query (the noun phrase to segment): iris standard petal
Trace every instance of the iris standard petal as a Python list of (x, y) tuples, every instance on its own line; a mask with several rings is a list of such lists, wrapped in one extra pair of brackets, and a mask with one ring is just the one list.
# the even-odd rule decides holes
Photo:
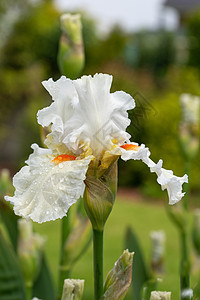
[(51, 124), (51, 132), (46, 141), (49, 148), (54, 149), (56, 144), (63, 144), (76, 154), (80, 154), (80, 145), (87, 145), (92, 149), (94, 156), (99, 157), (102, 152), (111, 148), (113, 144), (114, 139), (121, 143), (129, 140), (130, 136), (125, 130), (130, 123), (128, 116), (127, 110), (135, 108), (135, 103), (132, 97), (128, 94), (122, 91), (110, 93), (112, 80), (112, 76), (107, 74), (96, 74), (93, 76), (84, 76), (76, 80), (66, 79), (63, 75), (59, 80), (55, 82), (51, 79), (42, 83), (51, 95), (54, 101), (50, 106), (38, 112), (38, 122), (43, 126), (47, 126)]

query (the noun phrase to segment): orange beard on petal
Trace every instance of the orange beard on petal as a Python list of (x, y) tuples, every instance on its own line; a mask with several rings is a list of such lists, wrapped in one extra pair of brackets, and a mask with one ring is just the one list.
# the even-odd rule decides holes
[(59, 155), (52, 160), (52, 162), (56, 163), (60, 163), (64, 161), (71, 161), (76, 159), (76, 157), (72, 155), (62, 154), (60, 155)]
[(141, 146), (130, 144), (125, 144), (121, 146), (120, 147), (126, 150), (131, 150), (138, 151), (138, 150), (140, 147)]

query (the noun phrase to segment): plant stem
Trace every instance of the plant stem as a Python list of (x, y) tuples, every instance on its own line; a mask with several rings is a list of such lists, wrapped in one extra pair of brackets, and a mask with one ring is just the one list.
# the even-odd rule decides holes
[[(190, 267), (189, 250), (188, 239), (187, 228), (180, 230), (181, 251), (180, 273), (180, 278), (181, 296), (181, 300), (190, 300), (191, 298), (190, 296), (184, 295), (184, 290), (189, 290), (190, 288)], [(185, 195), (183, 201), (183, 208), (187, 213), (189, 209), (188, 205), (189, 203), (190, 193), (190, 180), (184, 187)], [(189, 175), (187, 176), (190, 177), (191, 166), (191, 162), (186, 160), (185, 165), (185, 173)]]
[(62, 258), (64, 246), (68, 236), (70, 232), (70, 208), (68, 211), (68, 215), (64, 217), (63, 216), (61, 227), (61, 260), (62, 262)]
[(184, 295), (184, 291), (190, 289), (190, 269), (189, 252), (188, 245), (187, 234), (185, 231), (181, 231), (183, 232), (180, 232), (182, 257), (181, 256), (180, 271), (180, 278), (181, 296), (181, 300), (190, 300), (191, 298), (190, 296)]
[(100, 231), (93, 229), (93, 254), (94, 274), (94, 288), (95, 300), (99, 300), (100, 298), (103, 294), (103, 231)]
[(184, 184), (184, 190), (185, 194), (182, 204), (183, 202), (183, 207), (187, 212), (188, 210), (188, 206), (190, 195), (190, 175), (191, 167), (191, 163), (190, 161), (186, 161), (185, 164), (185, 174), (187, 174), (189, 179), (188, 182), (189, 183)]
[(64, 280), (70, 278), (71, 273), (70, 270), (61, 269), (60, 267), (59, 280), (59, 295), (58, 299), (61, 299), (63, 290)]
[(61, 239), (60, 254), (60, 258), (59, 275), (59, 298), (61, 298), (63, 288), (64, 280), (65, 279), (69, 278), (70, 274), (70, 270), (68, 270), (64, 269), (63, 265), (64, 253), (64, 247), (68, 236), (70, 232), (70, 222), (69, 218), (70, 210), (68, 211), (68, 215), (63, 218), (61, 222)]
[(30, 283), (26, 284), (26, 298), (27, 300), (31, 300), (32, 298), (32, 284), (28, 284)]

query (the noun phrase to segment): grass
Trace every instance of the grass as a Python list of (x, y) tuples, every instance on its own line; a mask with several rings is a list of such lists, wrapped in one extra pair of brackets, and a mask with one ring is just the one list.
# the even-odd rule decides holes
[[(159, 290), (172, 291), (172, 299), (180, 299), (179, 290), (179, 238), (177, 230), (168, 217), (164, 206), (149, 203), (137, 202), (131, 202), (118, 197), (106, 225), (104, 235), (104, 276), (106, 276), (107, 272), (112, 268), (114, 263), (122, 253), (124, 248), (124, 237), (127, 226), (131, 226), (134, 230), (138, 237), (142, 247), (147, 265), (149, 265), (151, 247), (149, 233), (153, 230), (164, 230), (166, 234), (165, 268), (165, 276), (162, 282), (159, 283)], [(60, 221), (56, 221), (54, 222), (50, 222), (40, 225), (35, 225), (36, 231), (47, 236), (46, 252), (55, 283), (57, 282), (60, 234)], [(92, 244), (85, 253), (75, 265), (72, 274), (72, 278), (76, 278), (85, 279), (84, 299), (93, 299), (93, 283), (92, 252)], [(125, 299), (131, 300), (130, 290)]]

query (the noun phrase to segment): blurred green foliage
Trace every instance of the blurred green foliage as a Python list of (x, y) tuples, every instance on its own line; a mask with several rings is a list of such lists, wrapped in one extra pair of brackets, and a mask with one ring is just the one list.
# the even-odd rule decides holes
[(200, 65), (200, 54), (199, 56), (200, 50), (200, 37), (199, 33), (200, 27), (200, 10), (196, 10), (190, 17), (187, 22), (187, 27), (189, 42), (189, 61), (190, 65), (194, 66), (199, 69)]
[(0, 5), (0, 11), (7, 14), (12, 20), (12, 6), (18, 13), (18, 17), (10, 27), (6, 28), (9, 22), (0, 27), (1, 32), (8, 30), (8, 36), (0, 50), (0, 84), (1, 88), (0, 99), (1, 106), (0, 113), (0, 127), (1, 159), (2, 163), (11, 168), (19, 166), (19, 162), (23, 162), (30, 152), (29, 147), (34, 140), (40, 144), (40, 139), (39, 128), (36, 121), (36, 112), (47, 103), (47, 95), (41, 85), (41, 81), (51, 76), (58, 76), (57, 61), (57, 52), (59, 36), (59, 13), (56, 9), (51, 1), (39, 1), (35, 4), (27, 0), (17, 8), (13, 4), (11, 0), (9, 0), (5, 6), (4, 0)]
[[(179, 105), (179, 96), (183, 93), (200, 94), (199, 75), (199, 51), (197, 46), (199, 23), (199, 14), (188, 20), (189, 62), (181, 66), (177, 64), (177, 50), (175, 46), (176, 33), (162, 31), (154, 32), (143, 31), (136, 33), (127, 33), (118, 26), (113, 27), (107, 35), (101, 36), (97, 28), (97, 22), (86, 14), (82, 13), (83, 30), (86, 64), (83, 74), (93, 74), (97, 72), (103, 72), (113, 74), (114, 79), (112, 90), (124, 90), (135, 98), (137, 107), (129, 114), (132, 122), (128, 129), (132, 136), (132, 141), (145, 144), (150, 148), (153, 160), (157, 162), (161, 157), (164, 161), (164, 168), (173, 169), (175, 174), (182, 176), (184, 172), (184, 163), (178, 143), (178, 127), (181, 116), (181, 111)], [(0, 45), (0, 84), (1, 88), (0, 99), (0, 138), (1, 150), (0, 159), (1, 165), (14, 169), (24, 162), (30, 152), (30, 144), (36, 142), (40, 144), (40, 130), (36, 120), (36, 114), (37, 110), (49, 104), (51, 100), (49, 96), (43, 88), (40, 82), (50, 77), (56, 79), (60, 76), (57, 65), (58, 42), (60, 37), (59, 20), (60, 13), (54, 6), (52, 1), (39, 0), (35, 3), (25, 0), (26, 5), (21, 6), (19, 16), (8, 33), (3, 45)], [(144, 192), (160, 195), (160, 188), (156, 181), (156, 177), (150, 173), (146, 166), (140, 162), (132, 161), (126, 164), (120, 160), (119, 185), (138, 186), (142, 184)], [(193, 165), (191, 177), (191, 187), (195, 190), (199, 190), (199, 168), (197, 162), (199, 158), (199, 153)], [(13, 0), (0, 2), (0, 15), (11, 9)], [(0, 22), (0, 31), (2, 31), (2, 22)], [(193, 48), (194, 35), (196, 43)]]

